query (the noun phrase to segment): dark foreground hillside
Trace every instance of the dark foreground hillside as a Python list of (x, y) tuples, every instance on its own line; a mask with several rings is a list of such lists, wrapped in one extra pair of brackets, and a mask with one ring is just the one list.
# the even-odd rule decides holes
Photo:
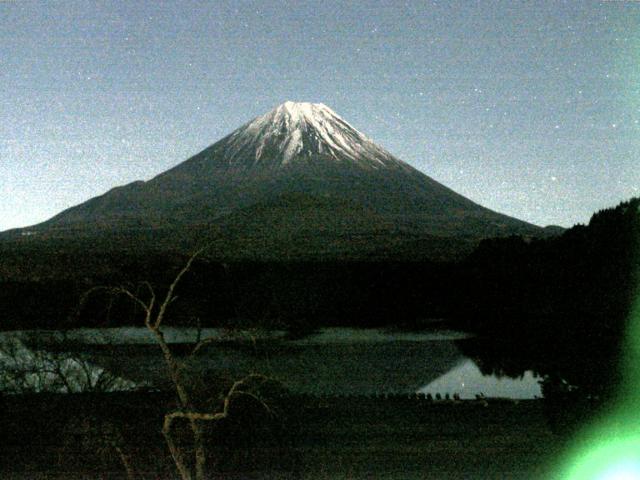
[[(277, 417), (270, 417), (248, 405), (209, 432), (209, 470), (211, 478), (352, 479), (379, 478), (416, 479), (452, 479), (545, 478), (545, 470), (560, 447), (560, 441), (547, 426), (542, 401), (434, 402), (406, 397), (378, 398), (328, 398), (290, 397), (276, 406)], [(161, 417), (171, 397), (160, 393), (126, 393), (105, 395), (4, 396), (1, 417), (2, 435), (0, 476), (5, 479), (67, 479), (92, 478), (115, 479), (127, 478), (121, 459), (122, 454), (137, 478), (178, 478), (160, 433)]]

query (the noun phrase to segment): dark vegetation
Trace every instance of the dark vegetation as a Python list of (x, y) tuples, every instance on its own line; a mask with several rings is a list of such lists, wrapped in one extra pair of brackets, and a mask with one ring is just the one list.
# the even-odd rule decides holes
[(605, 337), (618, 336), (628, 315), (637, 288), (640, 263), (640, 199), (635, 199), (613, 208), (595, 213), (587, 226), (579, 225), (568, 230), (562, 235), (554, 239), (525, 241), (518, 237), (484, 240), (475, 252), (462, 263), (460, 282), (466, 293), (460, 298), (464, 302), (459, 311), (459, 317), (468, 319), (466, 326), (474, 330), (505, 335), (524, 335), (549, 334), (562, 339), (586, 331), (593, 337)]
[[(178, 298), (172, 310), (172, 325), (195, 325), (200, 320), (203, 326), (256, 325), (275, 328), (308, 329), (329, 325), (350, 325), (364, 327), (387, 325), (409, 325), (420, 319), (446, 316), (446, 303), (452, 271), (449, 265), (432, 262), (359, 262), (355, 261), (293, 262), (222, 262), (205, 258), (195, 262), (178, 289)], [(187, 256), (177, 253), (97, 252), (89, 256), (74, 252), (40, 249), (31, 252), (22, 246), (4, 254), (0, 309), (3, 329), (97, 327), (102, 326), (141, 325), (140, 310), (125, 298), (113, 298), (108, 295), (93, 295), (84, 307), (80, 317), (75, 316), (76, 308), (83, 293), (95, 286), (126, 285), (132, 286), (146, 279), (152, 279), (156, 287), (166, 287)], [(27, 258), (35, 265), (25, 268), (23, 258)]]
[[(387, 398), (347, 397), (310, 398), (286, 395), (268, 399), (277, 415), (265, 416), (260, 405), (250, 399), (238, 402), (228, 418), (206, 431), (208, 478), (243, 479), (259, 478), (308, 479), (357, 478), (437, 479), (477, 478), (545, 478), (543, 467), (559, 443), (546, 426), (542, 406), (537, 402), (431, 402), (415, 397), (400, 396)], [(4, 433), (0, 440), (0, 476), (7, 478), (79, 479), (84, 478), (127, 479), (125, 467), (116, 449), (121, 451), (135, 479), (176, 478), (175, 468), (157, 427), (167, 409), (172, 409), (172, 396), (161, 393), (115, 393), (106, 395), (77, 394), (4, 397), (0, 412), (0, 427)], [(188, 449), (188, 436), (182, 441)]]
[(458, 284), (463, 292), (454, 314), (457, 324), (480, 335), (474, 342), (460, 342), (460, 351), (475, 360), (483, 372), (517, 376), (530, 369), (543, 376), (542, 389), (549, 423), (554, 431), (567, 433), (584, 425), (590, 418), (606, 411), (620, 400), (625, 372), (623, 363), (625, 343), (629, 339), (633, 308), (638, 294), (640, 266), (640, 199), (633, 199), (614, 208), (596, 212), (587, 226), (579, 225), (552, 239), (525, 242), (517, 237), (484, 241), (476, 251), (460, 265)]
[(595, 213), (587, 226), (578, 225), (556, 238), (526, 242), (517, 237), (484, 241), (476, 251), (461, 264), (458, 284), (463, 291), (456, 309), (457, 324), (493, 339), (474, 353), (482, 355), (489, 370), (515, 373), (526, 367), (544, 374), (550, 379), (557, 377), (581, 389), (583, 395), (606, 396), (614, 392), (619, 383), (621, 350), (639, 283), (640, 263), (640, 199), (633, 199), (616, 207)]

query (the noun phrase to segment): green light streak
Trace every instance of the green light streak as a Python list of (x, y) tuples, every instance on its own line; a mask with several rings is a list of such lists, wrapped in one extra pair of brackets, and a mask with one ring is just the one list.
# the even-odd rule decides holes
[(640, 480), (640, 395), (640, 325), (640, 299), (636, 304), (629, 323), (623, 362), (625, 377), (620, 393), (618, 403), (611, 410), (584, 430), (568, 456), (568, 461), (557, 478), (572, 480)]
[[(627, 325), (620, 366), (623, 370), (622, 384), (618, 392), (616, 404), (580, 434), (564, 462), (564, 466), (556, 470), (562, 473), (555, 478), (566, 480), (640, 480), (640, 282), (639, 284), (640, 272), (636, 272), (636, 288), (635, 301)], [(640, 253), (640, 243), (634, 254)]]
[(573, 480), (607, 480), (640, 479), (640, 435), (631, 433), (627, 438), (624, 433), (604, 427), (594, 432), (586, 448), (574, 456), (568, 467), (559, 478)]

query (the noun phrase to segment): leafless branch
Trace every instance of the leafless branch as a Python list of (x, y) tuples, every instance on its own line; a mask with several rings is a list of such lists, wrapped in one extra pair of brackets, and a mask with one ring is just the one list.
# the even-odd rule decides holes
[[(107, 289), (110, 293), (125, 295), (145, 312), (145, 325), (153, 335), (162, 352), (163, 359), (178, 397), (179, 408), (165, 415), (162, 430), (168, 449), (182, 480), (205, 480), (206, 452), (202, 422), (215, 422), (227, 417), (233, 400), (245, 396), (255, 400), (269, 413), (273, 413), (267, 404), (248, 389), (250, 381), (258, 381), (258, 387), (268, 381), (267, 377), (257, 374), (251, 374), (233, 383), (224, 396), (221, 410), (217, 412), (202, 412), (194, 409), (189, 390), (187, 389), (182, 376), (182, 371), (189, 360), (216, 339), (210, 338), (202, 339), (201, 324), (198, 325), (198, 333), (194, 347), (186, 360), (180, 361), (173, 353), (165, 337), (162, 327), (168, 308), (177, 298), (176, 289), (185, 275), (189, 271), (197, 257), (204, 251), (206, 247), (195, 252), (189, 259), (170, 284), (163, 299), (156, 309), (156, 293), (150, 282), (141, 282), (138, 286), (139, 290), (135, 292), (124, 286)], [(183, 451), (173, 437), (172, 423), (179, 418), (187, 421), (193, 436), (195, 450), (194, 451), (193, 463), (188, 462)], [(95, 291), (105, 287), (95, 287), (88, 292), (85, 297)], [(146, 288), (146, 296), (142, 296), (141, 288)], [(225, 264), (225, 273), (229, 269)]]
[(208, 247), (203, 247), (195, 252), (188, 260), (186, 264), (174, 279), (169, 288), (156, 318), (154, 326), (156, 329), (159, 328), (164, 318), (165, 313), (168, 306), (173, 301), (175, 289), (184, 275), (188, 272), (196, 258)]

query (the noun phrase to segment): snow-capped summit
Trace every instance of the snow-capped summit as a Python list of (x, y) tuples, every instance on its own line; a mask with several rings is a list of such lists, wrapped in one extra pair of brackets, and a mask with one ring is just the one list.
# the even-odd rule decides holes
[(392, 155), (377, 145), (343, 119), (330, 108), (321, 103), (294, 102), (287, 101), (265, 114), (254, 119), (227, 137), (227, 157), (231, 163), (246, 163), (250, 157), (254, 164), (274, 166), (285, 166), (297, 157), (308, 159), (315, 156), (329, 157), (337, 161), (348, 161), (357, 163), (361, 168), (378, 168), (390, 165), (398, 166), (401, 164)]

